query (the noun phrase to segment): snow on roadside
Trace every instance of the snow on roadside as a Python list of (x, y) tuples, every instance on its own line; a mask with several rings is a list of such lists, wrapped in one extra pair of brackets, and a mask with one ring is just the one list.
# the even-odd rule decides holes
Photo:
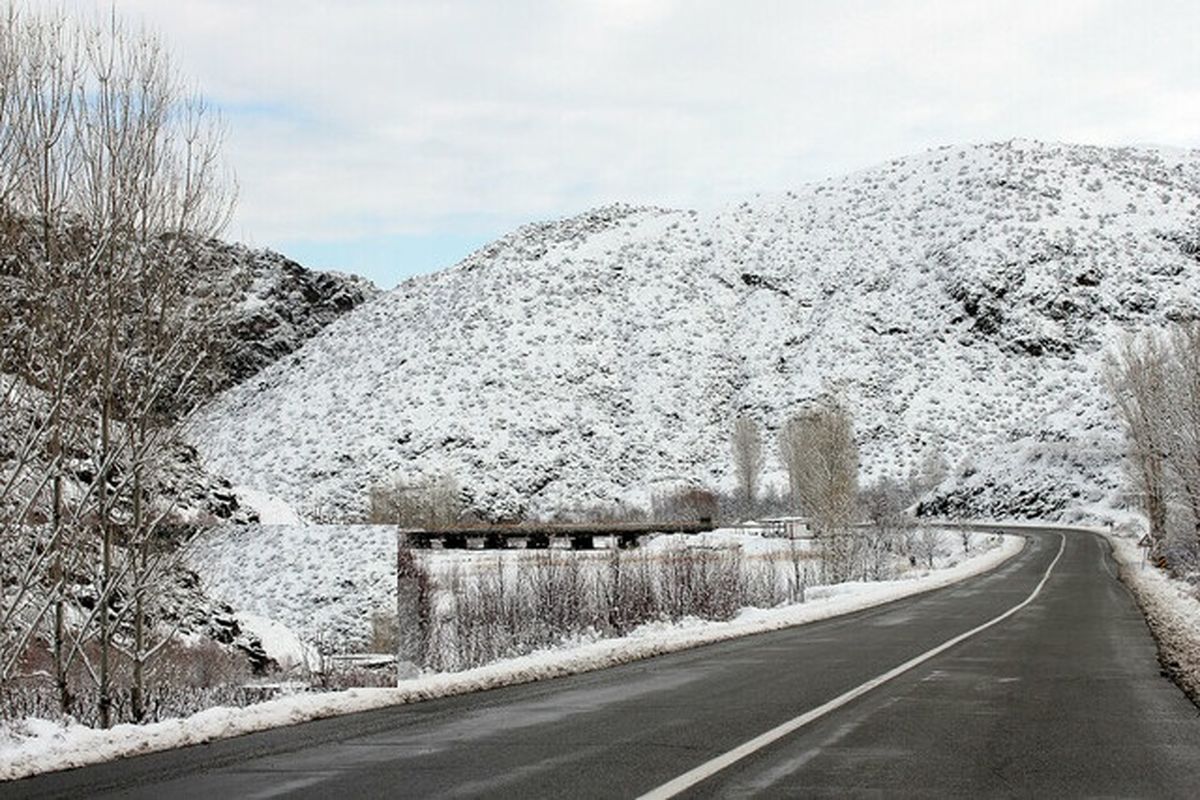
[(1123, 526), (1112, 531), (1096, 528), (1111, 544), (1115, 560), (1119, 563), (1121, 579), (1132, 591), (1158, 643), (1161, 663), (1175, 681), (1194, 702), (1200, 705), (1200, 596), (1197, 589), (1183, 581), (1174, 579), (1150, 564), (1143, 564), (1143, 550), (1136, 545), (1142, 532), (1139, 528)]
[(729, 622), (689, 620), (677, 625), (660, 623), (643, 626), (626, 636), (544, 651), (461, 672), (432, 674), (405, 681), (397, 688), (347, 690), (338, 692), (293, 695), (242, 708), (215, 707), (188, 717), (144, 725), (123, 724), (106, 731), (33, 719), (0, 724), (0, 780), (7, 780), (250, 733), (311, 720), (580, 673), (743, 636), (770, 631), (844, 614), (946, 586), (994, 568), (1022, 550), (1024, 538), (1004, 535), (999, 545), (944, 569), (890, 582), (847, 584), (833, 593), (803, 603), (772, 609), (746, 609)]

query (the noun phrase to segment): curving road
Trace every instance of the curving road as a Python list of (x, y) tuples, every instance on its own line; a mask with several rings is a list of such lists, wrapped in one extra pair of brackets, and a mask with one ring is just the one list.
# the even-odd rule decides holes
[[(1, 785), (0, 797), (266, 798), (271, 797), (564, 797), (697, 796), (1122, 796), (1195, 797), (1200, 786), (1200, 714), (1176, 687), (1160, 676), (1152, 638), (1132, 599), (1117, 579), (1105, 544), (1092, 534), (1024, 531), (1030, 542), (1020, 554), (996, 570), (961, 584), (859, 613), (567, 678), (337, 718)], [(922, 660), (867, 691), (863, 685), (914, 659)], [(994, 623), (937, 653), (929, 651), (989, 623)]]

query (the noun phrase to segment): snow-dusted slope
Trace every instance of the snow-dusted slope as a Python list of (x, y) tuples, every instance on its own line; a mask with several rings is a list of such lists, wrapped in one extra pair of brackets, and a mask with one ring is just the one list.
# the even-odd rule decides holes
[(359, 509), (369, 484), (396, 474), (449, 471), (492, 513), (539, 512), (613, 497), (640, 497), (660, 482), (684, 480), (728, 482), (727, 437), (735, 413), (750, 413), (772, 430), (827, 383), (837, 385), (853, 405), (867, 474), (903, 474), (935, 445), (968, 474), (959, 493), (982, 510), (1054, 512), (1072, 499), (1100, 502), (1117, 486), (1117, 442), (1097, 379), (1103, 348), (1121, 329), (1196, 315), (1200, 153), (1015, 143), (939, 149), (780, 196), (758, 197), (713, 213), (609, 207), (559, 222), (526, 226), (440, 274), (412, 279), (339, 319), (294, 354), (218, 398), (201, 416), (195, 436), (212, 469), (304, 508)]

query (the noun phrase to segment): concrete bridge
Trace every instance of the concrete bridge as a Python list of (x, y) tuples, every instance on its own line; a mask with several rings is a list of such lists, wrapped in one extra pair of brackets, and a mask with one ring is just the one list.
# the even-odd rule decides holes
[(580, 550), (636, 547), (641, 537), (652, 534), (668, 533), (677, 534), (696, 534), (714, 530), (713, 520), (705, 518), (695, 522), (570, 523), (566, 524), (538, 523), (507, 525), (480, 525), (404, 531), (416, 547), (432, 549), (570, 549)]

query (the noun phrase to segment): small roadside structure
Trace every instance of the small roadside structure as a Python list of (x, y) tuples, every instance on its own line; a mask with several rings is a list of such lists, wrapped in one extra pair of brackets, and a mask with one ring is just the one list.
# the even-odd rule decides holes
[(810, 527), (807, 518), (798, 516), (770, 518), (762, 520), (762, 525), (764, 529), (764, 535), (781, 538), (792, 539), (808, 539), (815, 538), (815, 534)]

